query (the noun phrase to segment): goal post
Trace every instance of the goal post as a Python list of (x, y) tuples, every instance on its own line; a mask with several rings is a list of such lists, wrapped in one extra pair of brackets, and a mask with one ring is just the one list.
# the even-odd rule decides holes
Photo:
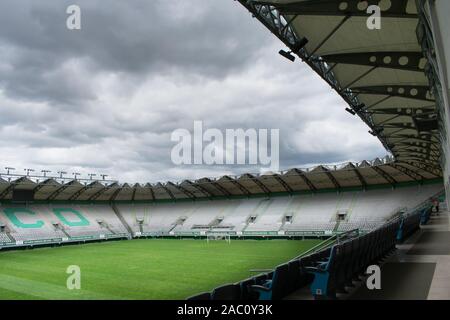
[(229, 245), (231, 242), (231, 237), (229, 234), (221, 233), (207, 233), (206, 236), (207, 243), (209, 243), (211, 241), (226, 241)]

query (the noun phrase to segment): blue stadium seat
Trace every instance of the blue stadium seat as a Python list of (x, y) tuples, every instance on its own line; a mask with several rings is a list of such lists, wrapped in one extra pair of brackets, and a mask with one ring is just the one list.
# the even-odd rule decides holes
[(315, 298), (320, 298), (324, 297), (329, 298), (335, 298), (336, 292), (336, 265), (340, 263), (341, 249), (339, 245), (335, 245), (331, 249), (329, 257), (324, 261), (322, 261), (314, 267), (306, 267), (307, 271), (314, 275), (314, 280), (311, 286), (311, 292)]
[(277, 300), (283, 298), (289, 291), (289, 268), (288, 264), (284, 264), (277, 267), (274, 272), (272, 278), (266, 281), (260, 285), (251, 285), (252, 290), (259, 293), (259, 300)]
[(315, 277), (310, 288), (313, 295), (316, 299), (336, 299), (336, 293), (345, 292), (346, 288), (353, 285), (352, 281), (357, 280), (359, 275), (364, 272), (368, 265), (377, 263), (395, 248), (397, 231), (399, 224), (396, 222), (384, 226), (374, 231), (356, 238), (334, 245), (331, 249), (328, 258), (314, 261), (310, 257), (319, 258), (321, 255), (313, 255), (303, 258), (308, 266), (303, 267)]

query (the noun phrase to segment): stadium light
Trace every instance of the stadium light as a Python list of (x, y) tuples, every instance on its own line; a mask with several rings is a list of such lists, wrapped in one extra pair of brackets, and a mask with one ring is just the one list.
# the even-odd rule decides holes
[(89, 174), (88, 175), (90, 179), (91, 181), (93, 177), (97, 175), (95, 174), (91, 174), (93, 173)]
[(346, 108), (345, 109), (345, 110), (354, 116), (356, 115), (356, 112), (350, 108), (348, 107)]
[(290, 54), (293, 52), (291, 51), (280, 50), (279, 53), (280, 55), (293, 62), (295, 62), (296, 59), (294, 55)]
[(102, 180), (105, 180), (106, 177), (108, 177), (108, 175), (104, 174), (99, 175), (102, 177)]
[(80, 173), (75, 172), (71, 174), (74, 176), (74, 180), (77, 180), (77, 176), (80, 176), (82, 174)]
[(280, 55), (293, 62), (295, 62), (296, 58), (295, 57), (292, 53), (297, 53), (309, 42), (307, 38), (303, 37), (296, 43), (291, 51), (280, 50), (279, 53)]
[(56, 172), (60, 175), (61, 180), (63, 178), (63, 174), (64, 175), (68, 173), (64, 171), (58, 171), (60, 172)]
[(348, 106), (345, 110), (350, 113), (350, 114), (355, 115), (364, 108), (365, 108), (365, 104), (360, 104), (355, 106), (349, 107)]
[(26, 176), (28, 177), (30, 173), (30, 172), (34, 172), (35, 170), (34, 169), (30, 169), (27, 168), (23, 170), (26, 171)]
[(41, 173), (43, 173), (43, 176), (46, 177), (47, 173), (51, 173), (51, 171), (49, 170), (41, 170)]
[(7, 170), (7, 175), (11, 174), (10, 173), (10, 171), (13, 171), (17, 169), (10, 167), (5, 167), (5, 170)]

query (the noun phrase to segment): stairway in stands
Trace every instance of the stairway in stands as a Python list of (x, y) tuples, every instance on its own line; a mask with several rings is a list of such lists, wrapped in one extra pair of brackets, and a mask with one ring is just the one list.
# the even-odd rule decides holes
[(60, 224), (58, 228), (56, 228), (56, 230), (60, 230), (68, 239), (72, 238), (70, 236), (66, 231)]
[(184, 224), (184, 223), (187, 219), (187, 217), (181, 217), (173, 224), (172, 224), (169, 230), (169, 233), (173, 231), (177, 226), (180, 226)]
[(9, 238), (12, 243), (15, 243), (16, 241), (15, 239), (11, 234), (9, 229), (6, 229), (5, 232), (6, 236)]
[(131, 238), (134, 233), (132, 229), (123, 217), (120, 212), (118, 208), (115, 204), (112, 204), (111, 206), (116, 215), (120, 221), (126, 229), (130, 236)]
[(335, 227), (333, 229), (333, 233), (339, 232), (338, 231), (340, 224), (341, 220), (337, 220), (336, 223)]
[(115, 235), (117, 233), (113, 230), (112, 230), (110, 226), (109, 226), (106, 222), (104, 226), (111, 234)]

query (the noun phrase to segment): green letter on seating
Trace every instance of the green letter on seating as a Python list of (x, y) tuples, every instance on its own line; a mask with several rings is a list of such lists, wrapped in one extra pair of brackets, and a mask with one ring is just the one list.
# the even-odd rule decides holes
[[(66, 225), (70, 227), (76, 227), (89, 226), (90, 224), (88, 220), (79, 212), (73, 209), (59, 208), (57, 209), (53, 209), (54, 214), (56, 215), (58, 219)], [(74, 215), (78, 217), (79, 221), (70, 221), (62, 214), (65, 213), (69, 213)]]
[(25, 223), (20, 220), (17, 216), (17, 213), (21, 213), (33, 216), (37, 214), (36, 213), (28, 209), (24, 208), (5, 208), (4, 211), (5, 214), (14, 225), (19, 228), (42, 228), (44, 224), (44, 222), (40, 220), (38, 220), (34, 223)]

